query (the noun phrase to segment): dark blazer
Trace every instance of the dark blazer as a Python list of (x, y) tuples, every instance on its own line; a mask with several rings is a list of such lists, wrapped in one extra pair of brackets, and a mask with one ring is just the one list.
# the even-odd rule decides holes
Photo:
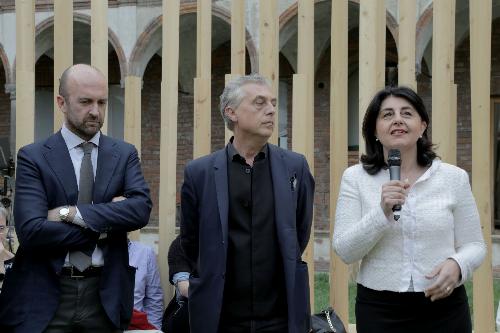
[[(33, 333), (42, 332), (56, 312), (60, 294), (58, 273), (63, 265), (67, 252), (95, 245), (100, 233), (107, 233), (107, 240), (102, 248), (105, 263), (100, 281), (101, 302), (111, 321), (118, 327), (125, 329), (130, 321), (132, 312), (135, 269), (128, 265), (127, 232), (144, 227), (148, 223), (151, 206), (149, 191), (142, 174), (136, 149), (130, 144), (116, 140), (101, 134), (93, 198), (93, 204), (78, 205), (79, 211), (90, 229), (84, 229), (75, 225), (47, 220), (47, 211), (58, 206), (76, 205), (78, 197), (78, 187), (71, 159), (65, 142), (60, 131), (47, 139), (21, 148), (18, 153), (14, 213), (16, 230), (20, 243), (12, 270), (7, 273), (0, 298), (0, 332)], [(118, 202), (111, 202), (112, 198), (121, 195), (128, 199)]]
[[(181, 192), (181, 244), (187, 256), (197, 264), (196, 268), (197, 274), (190, 277), (189, 298), (189, 306), (191, 333), (216, 333), (218, 328), (223, 298), (226, 264), (228, 232), (228, 177), (226, 148), (193, 161), (185, 167), (184, 182)], [(301, 256), (308, 242), (312, 221), (314, 182), (304, 156), (269, 144), (269, 153), (274, 195), (275, 217), (278, 241), (283, 259), (287, 299), (289, 333), (304, 333), (309, 331), (310, 315), (308, 273), (307, 265), (301, 260)]]

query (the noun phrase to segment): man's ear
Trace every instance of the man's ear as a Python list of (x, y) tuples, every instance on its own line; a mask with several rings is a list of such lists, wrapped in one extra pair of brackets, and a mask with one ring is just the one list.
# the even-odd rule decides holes
[(234, 109), (233, 108), (228, 106), (229, 107), (226, 107), (224, 111), (227, 118), (229, 118), (234, 124), (237, 120), (237, 117)]
[(56, 98), (58, 108), (64, 113), (66, 112), (65, 108), (66, 104), (66, 101), (64, 97), (60, 95), (59, 94)]

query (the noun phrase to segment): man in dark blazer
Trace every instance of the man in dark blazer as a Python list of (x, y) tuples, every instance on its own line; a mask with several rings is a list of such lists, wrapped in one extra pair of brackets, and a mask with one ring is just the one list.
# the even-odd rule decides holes
[(191, 162), (186, 166), (181, 194), (181, 245), (187, 256), (196, 263), (195, 273), (189, 278), (189, 308), (191, 332), (198, 333), (272, 332), (277, 333), (309, 333), (310, 313), (308, 274), (307, 265), (300, 259), (309, 239), (312, 219), (314, 183), (304, 156), (267, 143), (275, 126), (276, 99), (267, 81), (259, 75), (254, 74), (235, 79), (227, 85), (221, 97), (220, 111), (228, 127), (235, 135), (224, 149)]
[[(6, 276), (0, 298), (0, 332), (30, 333), (45, 332), (120, 332), (128, 326), (132, 313), (135, 270), (128, 265), (127, 232), (142, 228), (148, 223), (151, 205), (148, 187), (143, 177), (137, 152), (132, 145), (107, 137), (100, 132), (104, 119), (108, 95), (107, 83), (103, 74), (93, 67), (79, 64), (71, 67), (62, 74), (57, 104), (64, 114), (64, 123), (61, 130), (47, 139), (21, 148), (18, 153), (14, 214), (16, 231), (20, 242), (13, 267)], [(88, 191), (88, 199), (84, 200), (82, 193)]]

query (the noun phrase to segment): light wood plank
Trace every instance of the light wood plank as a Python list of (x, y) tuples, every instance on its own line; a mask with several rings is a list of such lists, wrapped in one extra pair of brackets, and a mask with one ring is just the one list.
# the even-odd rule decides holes
[(415, 74), (415, 50), (416, 28), (416, 0), (405, 0), (399, 2), (399, 34), (398, 39), (399, 43), (398, 52), (398, 84), (408, 86), (417, 92), (417, 86)]
[(35, 0), (16, 0), (15, 4), (16, 18), (16, 130), (15, 141), (16, 153), (21, 147), (34, 142), (35, 94), (35, 15)]
[(197, 158), (209, 154), (211, 151), (211, 112), (210, 114), (211, 107), (210, 103), (211, 87), (211, 78), (194, 78), (194, 115), (193, 138), (193, 158)]
[[(294, 90), (294, 102), (296, 97), (295, 93), (299, 93), (304, 100), (298, 103), (305, 103), (300, 109), (293, 105), (294, 114), (292, 117), (294, 126), (300, 125), (304, 131), (297, 133), (293, 130), (292, 144), (296, 141), (300, 141), (305, 143), (304, 150), (299, 151), (306, 156), (312, 174), (314, 174), (314, 0), (298, 0), (298, 42), (297, 53), (298, 73), (300, 75), (300, 80), (305, 80), (305, 89), (298, 92)], [(310, 290), (314, 291), (314, 225), (314, 220), (311, 229), (311, 235), (305, 252), (303, 256), (308, 265)], [(314, 292), (310, 292), (310, 298), (311, 310), (314, 311)], [(300, 112), (299, 119), (294, 118)], [(300, 118), (300, 123), (296, 123)]]
[(243, 76), (245, 73), (245, 51), (246, 49), (245, 44), (246, 40), (245, 17), (245, 0), (232, 0), (231, 5), (231, 74), (234, 75), (238, 74)]
[(211, 78), (211, 59), (212, 19), (212, 0), (198, 0), (197, 5), (197, 77), (204, 78)]
[(452, 90), (451, 85), (454, 84), (454, 56), (455, 34), (455, 0), (443, 0), (433, 3), (433, 38), (432, 61), (432, 129), (432, 140), (437, 146), (437, 152), (443, 161), (456, 165), (456, 127), (452, 127), (450, 121), (457, 112), (451, 109), (456, 102), (452, 102)]
[[(107, 20), (108, 0), (91, 0), (91, 65), (98, 69), (103, 73), (107, 81), (108, 75), (108, 24)], [(101, 131), (106, 134), (108, 130), (108, 117), (105, 118)]]
[(160, 175), (159, 198), (159, 256), (161, 280), (166, 304), (173, 295), (173, 289), (169, 283), (168, 256), (168, 250), (175, 237), (177, 176), (176, 177), (177, 159), (177, 125), (178, 103), (178, 76), (179, 54), (179, 28), (180, 0), (163, 0), (163, 17), (167, 18), (162, 28), (162, 45), (168, 45), (168, 48), (162, 48), (162, 72), (161, 95), (161, 127), (160, 150)]
[(59, 94), (59, 80), (64, 70), (71, 66), (73, 63), (73, 2), (65, 0), (55, 0), (54, 3), (54, 132), (58, 131), (62, 125), (64, 117), (62, 112), (58, 108), (56, 99)]
[(488, 250), (484, 262), (474, 274), (473, 285), (474, 329), (476, 333), (486, 333), (495, 331), (494, 318), (494, 308), (498, 305), (493, 303), (492, 254), (491, 231), (493, 216), (493, 166), (493, 126), (492, 115), (490, 106), (491, 41), (492, 0), (483, 1), (469, 1), (470, 11), (470, 54), (471, 76), (471, 111), (472, 133), (472, 186), (480, 216), (483, 234)]
[[(333, 238), (336, 204), (343, 172), (348, 164), (348, 83), (348, 2), (344, 0), (332, 0), (331, 49), (331, 75), (330, 98), (330, 240), (330, 244)], [(348, 286), (349, 274), (348, 267), (334, 252), (330, 245), (330, 303), (346, 325), (349, 321), (349, 299)]]
[[(259, 45), (259, 73), (265, 77), (270, 81), (273, 92), (277, 99), (276, 110), (279, 110), (279, 96), (278, 92), (279, 76), (279, 37), (277, 2), (277, 0), (259, 0)], [(279, 113), (277, 112), (275, 116), (275, 128), (269, 142), (274, 144), (278, 144), (279, 120)]]
[(365, 152), (364, 141), (362, 135), (362, 124), (365, 112), (371, 100), (377, 91), (383, 88), (385, 84), (385, 35), (386, 31), (385, 18), (385, 1), (360, 0), (360, 18), (359, 41), (359, 157)]
[[(136, 76), (130, 75), (125, 77), (125, 94), (124, 117), (124, 140), (134, 145), (138, 152), (139, 157), (141, 157), (141, 96), (142, 78)], [(140, 240), (140, 230), (136, 230), (128, 234), (130, 239), (138, 241)]]

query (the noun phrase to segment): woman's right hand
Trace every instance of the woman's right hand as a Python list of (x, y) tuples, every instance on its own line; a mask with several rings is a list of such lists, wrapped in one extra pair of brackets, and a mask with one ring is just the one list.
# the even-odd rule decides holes
[(407, 195), (407, 191), (410, 186), (408, 182), (395, 180), (392, 180), (382, 185), (381, 198), (381, 202), (380, 204), (387, 218), (389, 218), (393, 215), (392, 209), (396, 204), (403, 205)]

